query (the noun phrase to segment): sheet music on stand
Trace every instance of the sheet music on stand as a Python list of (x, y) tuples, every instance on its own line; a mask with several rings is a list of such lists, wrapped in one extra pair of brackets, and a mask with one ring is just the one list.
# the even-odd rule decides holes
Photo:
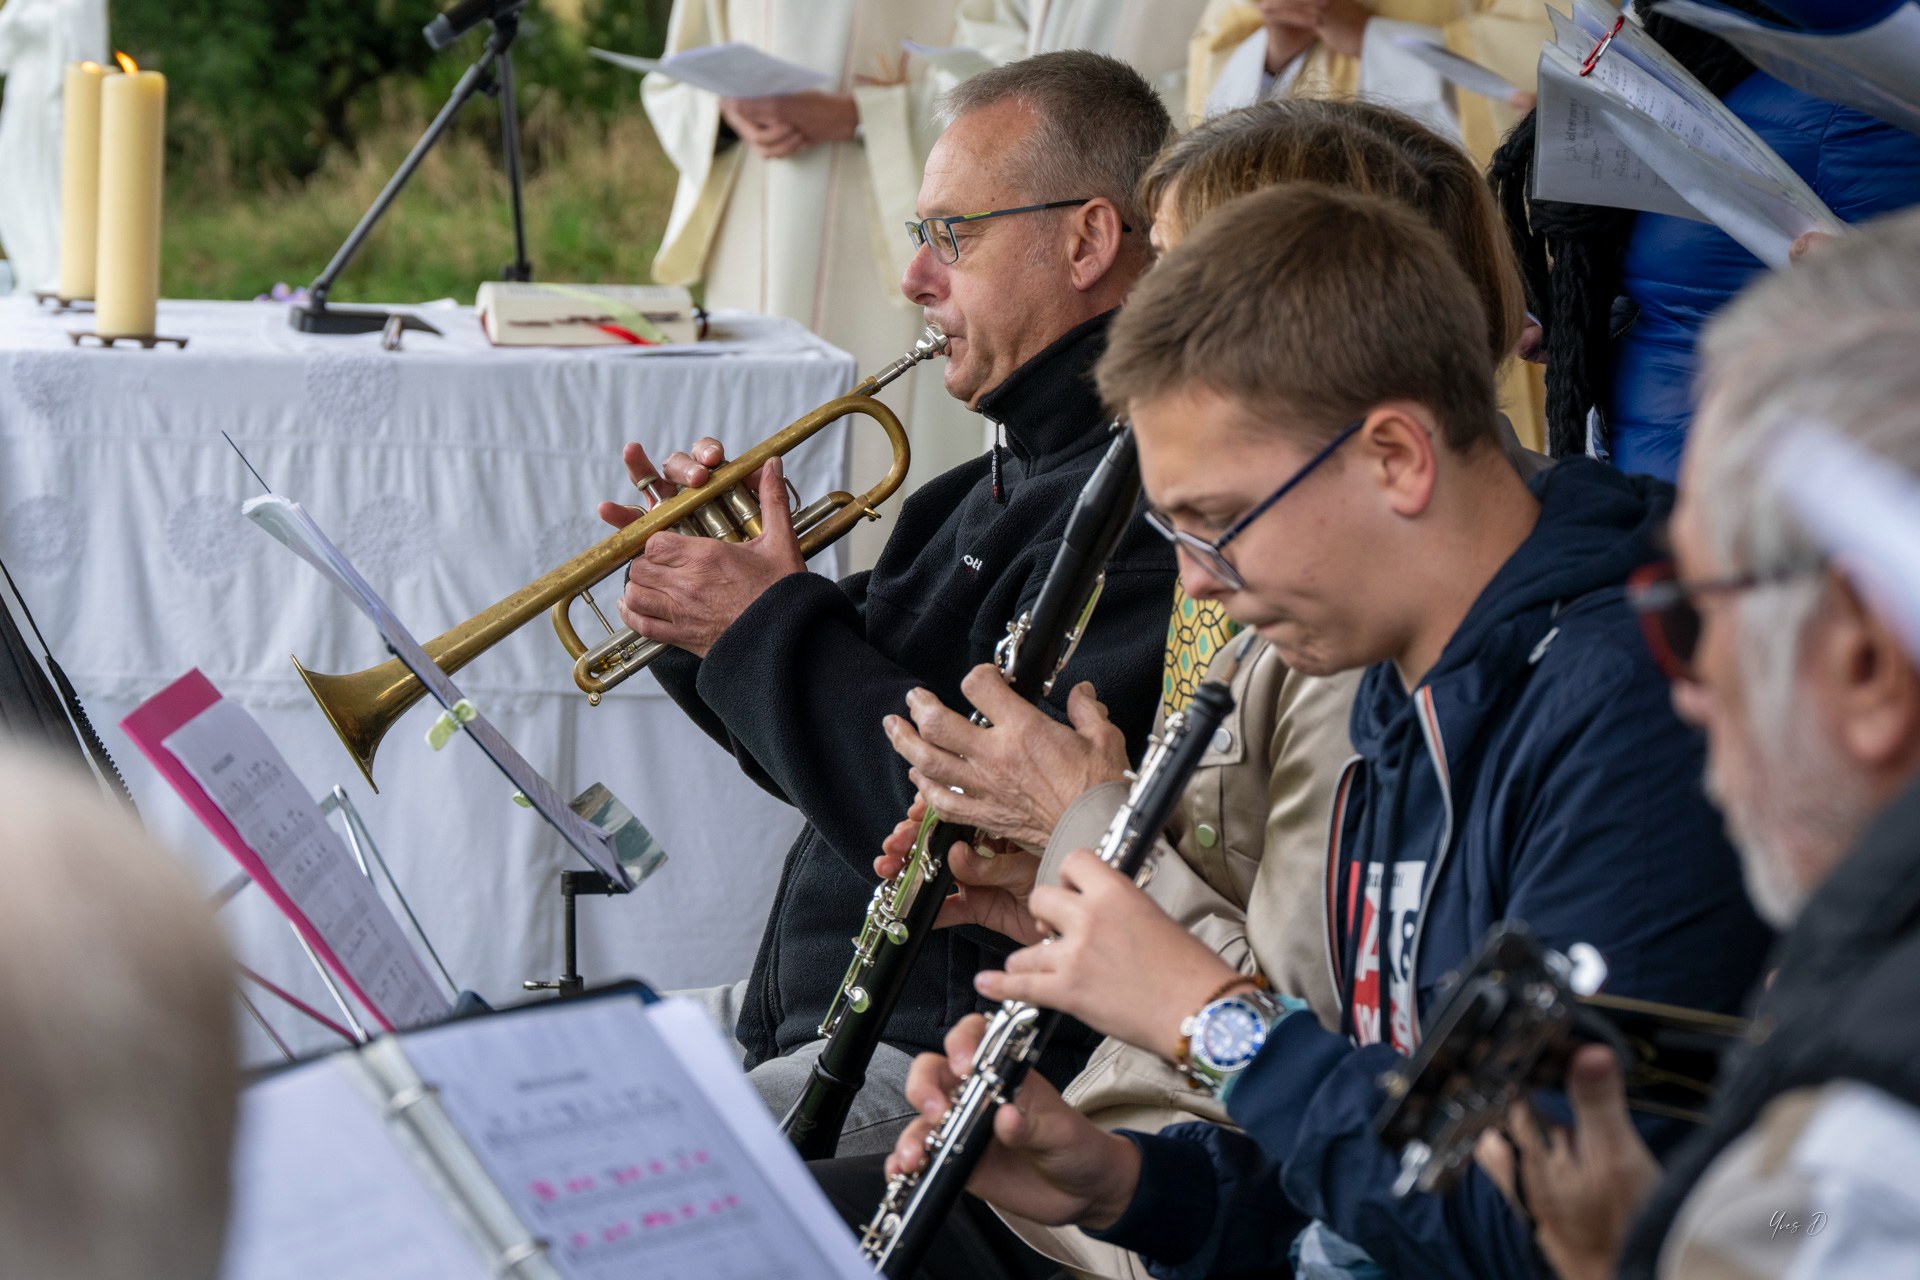
[(252, 1087), (243, 1095), (224, 1280), (461, 1280), (494, 1276), (603, 1280), (645, 1275), (709, 1276), (735, 1280), (849, 1280), (870, 1276), (845, 1228), (749, 1085), (703, 1009), (682, 999), (645, 1003), (639, 995), (610, 995), (531, 1007), (387, 1038), (283, 1072)]
[(1540, 63), (1534, 194), (1538, 199), (1639, 210), (1713, 223), (1770, 267), (1785, 267), (1793, 241), (1810, 230), (1843, 235), (1848, 229), (1783, 159), (1631, 20), (1596, 57), (1602, 41), (1618, 26), (1619, 12), (1601, 0), (1575, 0), (1573, 19), (1549, 10), (1556, 35), (1543, 49)]
[(580, 816), (463, 695), (449, 676), (437, 666), (380, 596), (299, 504), (272, 493), (246, 501), (242, 513), (315, 567), (349, 597), (374, 624), (391, 650), (450, 713), (459, 708), (472, 712), (456, 717), (460, 726), (529, 803), (582, 856), (610, 882), (627, 892), (664, 860), (664, 853), (647, 837), (633, 856), (621, 856), (627, 845), (617, 844), (608, 833)]
[(397, 921), (278, 749), (243, 706), (227, 701), (197, 668), (155, 695), (122, 721), (124, 731), (252, 880), (272, 899), (316, 960), (335, 973), (385, 1030), (426, 1025), (448, 1017), (453, 1008), (405, 937)]
[(1863, 111), (1910, 132), (1920, 134), (1920, 5), (1910, 0), (1871, 25), (1853, 31), (1808, 31), (1778, 25), (1696, 0), (1670, 0), (1660, 9), (1663, 15), (1723, 38), (1763, 71), (1804, 93)]

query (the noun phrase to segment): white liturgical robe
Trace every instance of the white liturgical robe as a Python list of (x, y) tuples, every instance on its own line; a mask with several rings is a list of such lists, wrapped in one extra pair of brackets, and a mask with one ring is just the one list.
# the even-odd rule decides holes
[[(720, 101), (715, 94), (652, 74), (643, 83), (644, 106), (680, 178), (667, 232), (654, 263), (654, 276), (663, 283), (705, 283), (709, 308), (742, 308), (793, 318), (854, 355), (864, 373), (875, 370), (911, 347), (924, 322), (920, 310), (901, 295), (898, 282), (912, 253), (904, 225), (913, 216), (925, 159), (938, 132), (931, 116), (938, 85), (921, 59), (904, 53), (903, 39), (937, 47), (953, 30), (955, 0), (678, 0), (669, 23), (668, 53), (735, 40), (823, 73), (857, 102), (862, 135), (857, 141), (819, 145), (787, 158), (763, 160), (743, 141), (721, 148)], [(911, 373), (883, 397), (906, 423), (915, 456), (909, 486), (979, 453), (985, 433), (981, 420), (945, 393), (938, 361)], [(852, 418), (852, 489), (865, 489), (885, 472), (886, 437), (865, 418)], [(864, 524), (849, 537), (849, 562), (856, 568), (871, 564), (889, 526)]]
[(1115, 57), (1135, 67), (1159, 89), (1176, 124), (1182, 124), (1187, 68), (1187, 45), (1206, 6), (1206, 0), (960, 0), (954, 43), (977, 48), (995, 62), (1006, 62), (1037, 53), (1084, 48)]
[(61, 105), (67, 63), (107, 57), (107, 20), (105, 0), (12, 0), (0, 8), (0, 77), (5, 77), (4, 105), (0, 105), (0, 246), (11, 263), (18, 290), (54, 290), (59, 272)]

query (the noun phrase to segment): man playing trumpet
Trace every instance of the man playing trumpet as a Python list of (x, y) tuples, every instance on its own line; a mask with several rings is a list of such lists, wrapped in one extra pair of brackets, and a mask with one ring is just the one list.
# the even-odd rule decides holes
[[(930, 481), (909, 499), (875, 569), (835, 583), (805, 571), (788, 523), (777, 461), (759, 478), (766, 532), (741, 544), (657, 534), (632, 566), (619, 612), (634, 631), (674, 646), (653, 668), (665, 689), (766, 788), (798, 807), (808, 821), (790, 852), (751, 979), (704, 993), (772, 1110), (782, 1114), (803, 1088), (820, 1045), (818, 1029), (849, 958), (849, 941), (874, 890), (872, 860), (914, 793), (880, 726), (917, 686), (958, 701), (961, 676), (985, 660), (1042, 581), (1074, 499), (1106, 448), (1109, 421), (1089, 380), (1113, 313), (1152, 258), (1133, 189), (1170, 129), (1157, 94), (1125, 64), (1092, 54), (1060, 52), (971, 78), (946, 101), (947, 128), (929, 160), (911, 233), (917, 248), (901, 286), (951, 338), (946, 389), (1001, 427), (994, 451)], [(1136, 755), (1151, 721), (1159, 680), (1160, 631), (1174, 570), (1165, 545), (1136, 524), (1108, 567), (1105, 594), (1089, 633), (1058, 687), (1095, 679)], [(947, 931), (928, 942), (845, 1128), (841, 1151), (883, 1150), (910, 1113), (899, 1094), (912, 1051), (938, 1046), (943, 1029), (980, 1006), (971, 977), (1005, 957), (1008, 941), (983, 930)], [(723, 461), (717, 442), (706, 439), (660, 468), (671, 485), (701, 485)], [(1090, 1043), (1062, 1043), (1047, 1065), (1064, 1080)], [(626, 459), (636, 481), (652, 477), (651, 461), (633, 444)], [(607, 503), (602, 517), (621, 525), (639, 513)]]

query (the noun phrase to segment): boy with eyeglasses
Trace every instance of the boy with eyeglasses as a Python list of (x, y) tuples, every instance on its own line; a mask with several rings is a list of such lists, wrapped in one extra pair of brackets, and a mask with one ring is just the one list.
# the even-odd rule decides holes
[[(1610, 962), (1612, 993), (1731, 1011), (1757, 972), (1769, 938), (1742, 897), (1736, 860), (1698, 783), (1702, 743), (1677, 720), (1623, 591), (1630, 573), (1656, 557), (1672, 489), (1577, 459), (1523, 482), (1501, 450), (1479, 300), (1439, 239), (1407, 212), (1368, 197), (1290, 185), (1245, 197), (1214, 213), (1138, 287), (1097, 370), (1103, 396), (1132, 419), (1156, 524), (1176, 538), (1185, 588), (1261, 632), (1293, 669), (1317, 675), (1365, 667), (1350, 729), (1357, 754), (1337, 792), (1327, 855), (1328, 957), (1343, 1010), (1340, 1032), (1325, 1031), (1287, 992), (1263, 993), (1086, 851), (1067, 856), (1058, 886), (1035, 889), (1026, 905), (1053, 938), (976, 979), (982, 995), (1061, 1008), (1102, 1031), (1159, 1053), (1221, 1096), (1239, 1132), (1199, 1123), (1148, 1135), (1102, 1133), (1037, 1079), (1001, 1117), (972, 1189), (985, 1200), (1049, 1222), (1070, 1222), (1143, 1255), (1164, 1276), (1257, 1273), (1284, 1267), (1297, 1235), (1310, 1257), (1369, 1257), (1390, 1275), (1533, 1276), (1529, 1231), (1489, 1181), (1476, 1174), (1448, 1196), (1393, 1196), (1397, 1161), (1372, 1135), (1383, 1071), (1416, 1047), (1444, 980), (1498, 920), (1523, 918), (1552, 946), (1593, 943)], [(917, 1168), (920, 1142), (980, 1033), (971, 1019), (913, 1067), (907, 1095), (924, 1116), (904, 1133), (889, 1164)], [(1677, 1136), (1674, 1125), (1646, 1128), (1656, 1146)]]

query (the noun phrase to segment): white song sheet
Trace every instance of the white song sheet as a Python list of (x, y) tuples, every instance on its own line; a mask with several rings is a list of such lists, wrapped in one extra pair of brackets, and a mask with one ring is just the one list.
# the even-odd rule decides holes
[(1920, 488), (1903, 469), (1823, 424), (1806, 423), (1786, 434), (1767, 465), (1767, 479), (1779, 488), (1804, 523), (1831, 555), (1837, 557), (1920, 662)]
[(1614, 26), (1618, 12), (1594, 0), (1575, 0), (1573, 20), (1551, 11), (1556, 37), (1541, 52), (1534, 195), (1541, 199), (1639, 210), (1712, 222), (1770, 266), (1784, 267), (1792, 241), (1807, 230), (1843, 234), (1846, 228), (1784, 160), (1632, 22), (1626, 23), (1600, 57), (1590, 59), (1599, 39)]
[(1504, 103), (1515, 93), (1520, 92), (1519, 88), (1492, 70), (1457, 54), (1415, 33), (1397, 35), (1393, 42), (1411, 56), (1429, 66), (1451, 83), (1472, 92)]
[(1874, 24), (1851, 32), (1812, 32), (1787, 29), (1720, 7), (1687, 0), (1670, 0), (1661, 10), (1663, 15), (1718, 35), (1775, 78), (1810, 95), (1853, 107), (1920, 135), (1920, 3), (1905, 3)]
[(412, 1158), (396, 1143), (384, 1119), (337, 1061), (327, 1061), (254, 1085), (242, 1095), (233, 1169), (234, 1198), (221, 1275), (227, 1280), (480, 1280), (492, 1274), (454, 1217), (420, 1178)]
[(816, 71), (770, 54), (740, 41), (699, 47), (656, 60), (593, 47), (590, 53), (612, 64), (637, 73), (655, 72), (725, 97), (749, 98), (778, 96), (831, 87), (831, 78)]
[(442, 1109), (532, 1233), (549, 1242), (548, 1259), (569, 1280), (622, 1280), (643, 1275), (708, 1277), (712, 1280), (870, 1280), (849, 1235), (738, 1069), (703, 1010), (683, 1000), (654, 1005), (608, 997), (447, 1026), (407, 1037), (406, 1054), (423, 1079), (435, 1086)]
[(361, 874), (347, 849), (271, 740), (243, 707), (221, 698), (164, 739), (164, 746), (180, 761), (260, 860), (264, 871), (300, 912), (351, 985), (391, 1028), (417, 1027), (445, 1018), (452, 1010), (371, 881)]

